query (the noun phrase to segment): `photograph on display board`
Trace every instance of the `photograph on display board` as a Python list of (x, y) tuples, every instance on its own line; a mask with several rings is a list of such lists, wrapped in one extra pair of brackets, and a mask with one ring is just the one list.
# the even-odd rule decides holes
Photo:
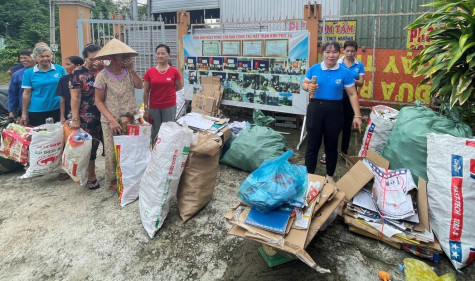
[(260, 80), (261, 90), (278, 92), (277, 91), (276, 88), (278, 86), (279, 82), (279, 75), (263, 74), (262, 73)]
[(241, 95), (241, 89), (239, 88), (225, 88), (223, 94), (223, 100), (237, 101), (241, 101), (242, 100)]
[(212, 76), (215, 77), (220, 77), (220, 82), (223, 83), (224, 83), (225, 80), (226, 82), (226, 73), (224, 72), (212, 72)]
[(279, 39), (277, 40), (266, 40), (265, 43), (265, 56), (268, 57), (288, 57), (288, 45), (289, 43), (287, 39)]
[(195, 71), (189, 71), (187, 72), (188, 74), (188, 83), (191, 84), (197, 84), (197, 72)]
[(210, 68), (210, 58), (212, 62), (212, 57), (199, 57), (197, 58), (196, 69), (199, 70), (209, 70)]
[(238, 60), (237, 57), (224, 57), (223, 60), (223, 69), (226, 71), (236, 71), (237, 69), (237, 64)]
[(260, 90), (256, 90), (255, 93), (254, 103), (259, 104), (266, 104), (266, 91)]
[(268, 91), (266, 93), (266, 104), (269, 105), (275, 106), (279, 106), (279, 94), (278, 92)]
[(239, 40), (234, 41), (232, 40), (228, 40), (224, 41), (221, 41), (221, 55), (224, 56), (240, 56), (241, 54), (241, 41)]
[(242, 83), (241, 87), (245, 89), (250, 89), (254, 90), (259, 89), (260, 83), (260, 78), (261, 76), (257, 74), (243, 74), (242, 79)]
[(241, 93), (242, 93), (241, 96), (243, 102), (254, 103), (255, 99), (255, 91), (251, 89), (243, 89)]
[(254, 59), (253, 62), (253, 72), (256, 73), (267, 73), (270, 71), (269, 68), (270, 63), (269, 59)]
[(194, 57), (186, 57), (185, 60), (185, 70), (196, 70), (196, 59), (198, 58)]
[(252, 70), (252, 59), (248, 58), (238, 58), (237, 63), (238, 66), (237, 69), (238, 72), (248, 72)]
[(286, 73), (287, 66), (288, 64), (288, 60), (284, 59), (270, 59), (270, 72), (273, 74), (282, 74)]
[(278, 86), (277, 91), (281, 92), (296, 93), (300, 93), (300, 77), (296, 76), (288, 75), (280, 75), (279, 78), (279, 82)]
[(290, 60), (290, 64), (289, 62), (290, 68), (290, 72), (286, 74), (295, 75), (303, 75), (306, 73), (307, 67), (307, 60), (305, 59), (293, 59), (295, 60)]
[(212, 57), (211, 59), (210, 57), (209, 69), (213, 71), (222, 71), (223, 69), (223, 58), (221, 57)]
[(218, 40), (203, 40), (202, 43), (202, 56), (220, 56), (220, 41)]
[(242, 43), (242, 56), (247, 57), (263, 57), (264, 40), (243, 40)]
[(279, 105), (282, 106), (292, 106), (292, 93), (280, 92), (279, 93)]

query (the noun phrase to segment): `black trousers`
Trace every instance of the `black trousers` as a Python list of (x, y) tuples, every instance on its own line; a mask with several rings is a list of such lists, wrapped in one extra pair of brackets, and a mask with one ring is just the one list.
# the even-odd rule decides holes
[(60, 121), (60, 108), (56, 110), (49, 111), (43, 112), (28, 112), (28, 124), (35, 127), (38, 126), (42, 125), (46, 123), (46, 118), (52, 117), (53, 118), (55, 123)]
[(312, 99), (307, 108), (306, 122), (307, 136), (307, 145), (305, 157), (305, 164), (307, 168), (307, 172), (314, 174), (316, 169), (318, 158), (318, 154), (322, 141), (322, 137), (325, 146), (326, 158), (326, 175), (333, 176), (336, 167), (338, 156), (338, 138), (342, 128), (343, 120), (343, 110), (342, 101), (324, 100)]
[(348, 154), (349, 144), (350, 144), (351, 132), (352, 125), (354, 117), (354, 113), (347, 93), (344, 89), (343, 93), (343, 97), (342, 101), (343, 105), (343, 117), (344, 115), (343, 122), (342, 133), (341, 148), (341, 152), (345, 154)]

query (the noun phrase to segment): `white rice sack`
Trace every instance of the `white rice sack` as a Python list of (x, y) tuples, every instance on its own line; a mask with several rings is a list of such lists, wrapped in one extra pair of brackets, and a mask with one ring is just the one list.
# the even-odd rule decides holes
[(19, 178), (27, 178), (44, 175), (56, 172), (61, 168), (61, 162), (63, 146), (63, 126), (58, 123), (56, 124), (48, 124), (42, 125), (36, 128), (41, 130), (34, 130), (32, 133), (32, 140), (29, 147), (29, 166), (24, 175)]
[(167, 122), (162, 124), (153, 151), (152, 149), (151, 158), (140, 183), (139, 202), (140, 214), (142, 223), (150, 238), (153, 238), (156, 232), (161, 228), (169, 210), (169, 203), (172, 198), (176, 196), (178, 184), (188, 156), (193, 134), (192, 130), (187, 128), (187, 126), (182, 127), (174, 122)]
[(92, 137), (87, 133), (84, 130), (80, 129), (80, 133), (83, 137), (84, 141), (79, 145), (75, 144), (71, 137), (67, 138), (67, 142), (65, 146), (64, 151), (62, 155), (62, 168), (72, 179), (76, 183), (80, 185), (84, 185), (87, 183), (88, 171), (88, 166), (90, 161), (90, 157), (92, 146)]
[(368, 121), (368, 125), (365, 131), (363, 139), (361, 148), (357, 156), (364, 157), (367, 155), (367, 151), (370, 149), (374, 151), (379, 154), (381, 154), (385, 146), (386, 142), (390, 135), (395, 121), (399, 112), (399, 111), (387, 106), (382, 105), (378, 105), (373, 107)]
[(475, 259), (475, 213), (472, 209), (475, 205), (475, 139), (471, 139), (456, 137), (446, 134), (441, 135), (431, 133), (427, 135), (427, 150), (428, 198), (431, 227), (438, 239), (442, 248), (457, 270), (469, 264)]

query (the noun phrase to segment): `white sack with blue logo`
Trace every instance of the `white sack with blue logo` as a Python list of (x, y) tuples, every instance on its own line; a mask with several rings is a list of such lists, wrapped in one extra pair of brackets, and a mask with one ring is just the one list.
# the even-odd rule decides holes
[(427, 154), (428, 194), (429, 212), (431, 228), (438, 239), (444, 252), (450, 259), (456, 269), (460, 269), (469, 264), (475, 259), (475, 213), (473, 209), (475, 205), (475, 139), (460, 138), (445, 134), (441, 135), (430, 133), (427, 136)]
[(366, 157), (369, 148), (379, 154), (381, 154), (385, 146), (387, 140), (392, 131), (395, 122), (399, 113), (399, 111), (387, 106), (381, 105), (377, 105), (372, 108), (368, 122), (363, 139), (361, 148), (357, 156)]

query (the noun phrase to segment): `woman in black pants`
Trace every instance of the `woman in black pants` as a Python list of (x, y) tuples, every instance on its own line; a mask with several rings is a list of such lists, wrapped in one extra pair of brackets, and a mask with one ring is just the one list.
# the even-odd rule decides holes
[[(340, 51), (340, 46), (338, 42), (331, 41), (323, 44), (322, 48), (323, 52), (323, 62), (310, 67), (302, 84), (302, 89), (309, 93), (310, 100), (307, 109), (306, 121), (307, 133), (307, 146), (305, 158), (305, 163), (308, 173), (315, 173), (317, 163), (318, 153), (323, 139), (327, 155), (326, 176), (326, 181), (333, 183), (333, 175), (335, 171), (338, 155), (337, 149), (338, 143), (338, 137), (341, 131), (343, 124), (343, 91), (345, 88), (355, 115), (352, 122), (354, 128), (357, 128), (361, 133), (361, 114), (356, 90), (354, 80), (347, 68), (341, 67), (337, 62)], [(317, 76), (317, 84), (312, 84), (311, 80), (313, 76)]]

